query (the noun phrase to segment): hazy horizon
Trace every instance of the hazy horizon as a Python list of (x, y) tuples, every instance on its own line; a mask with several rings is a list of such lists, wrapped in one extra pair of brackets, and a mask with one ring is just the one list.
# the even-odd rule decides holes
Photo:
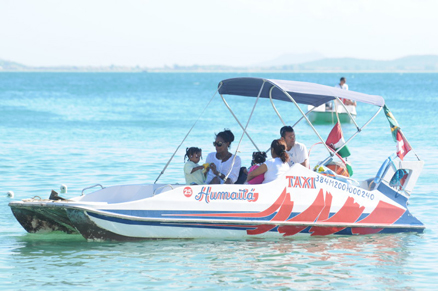
[(121, 2), (93, 1), (64, 1), (46, 0), (38, 1), (22, 0), (18, 1), (1, 1), (0, 6), (3, 13), (0, 23), (0, 59), (15, 62), (29, 66), (133, 66), (150, 67), (204, 65), (249, 66), (274, 60), (283, 56), (314, 53), (330, 58), (353, 58), (375, 60), (391, 60), (412, 55), (436, 55), (438, 51), (438, 34), (432, 27), (438, 27), (438, 18), (434, 15), (438, 9), (438, 2), (430, 0), (410, 1), (352, 1), (342, 0), (329, 1), (317, 0), (311, 2), (276, 0), (267, 2), (259, 0), (224, 0), (150, 1), (130, 0)]
[[(78, 66), (76, 65), (64, 65), (42, 66), (30, 66), (26, 64), (16, 62), (12, 60), (7, 60), (0, 58), (0, 72), (1, 70), (1, 65), (4, 61), (16, 64), (21, 65), (27, 68), (75, 68), (73, 67), (82, 68), (108, 68), (113, 67), (124, 68), (122, 67), (133, 69), (137, 68), (150, 69), (160, 69), (180, 67), (201, 67), (205, 68), (212, 67), (226, 67), (245, 68), (249, 69), (254, 68), (269, 68), (299, 65), (308, 65), (320, 61), (320, 62), (333, 61), (341, 59), (341, 63), (337, 62), (335, 66), (338, 69), (333, 70), (342, 70), (338, 68), (344, 66), (349, 60), (363, 61), (373, 63), (377, 62), (400, 61), (406, 58), (410, 58), (409, 63), (412, 63), (412, 58), (421, 62), (416, 64), (420, 66), (426, 63), (438, 68), (438, 65), (435, 60), (438, 59), (438, 54), (434, 55), (414, 55), (406, 56), (390, 60), (377, 60), (353, 58), (326, 58), (325, 56), (317, 57), (317, 55), (306, 56), (306, 54), (299, 54), (293, 55), (289, 54), (287, 55), (283, 55), (274, 59), (246, 66), (244, 66), (213, 64), (197, 65), (199, 64), (190, 64), (183, 66), (179, 64), (165, 65), (159, 67), (135, 66), (113, 64), (97, 66), (89, 65)], [(423, 57), (432, 57), (436, 59), (431, 63), (420, 59)], [(304, 55), (303, 59), (299, 58)]]

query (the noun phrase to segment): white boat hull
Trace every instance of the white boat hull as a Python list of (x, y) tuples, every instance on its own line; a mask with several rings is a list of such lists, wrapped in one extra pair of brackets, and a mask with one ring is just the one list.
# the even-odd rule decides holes
[[(64, 213), (63, 222), (90, 240), (129, 240), (155, 238), (212, 238), (289, 237), (297, 235), (353, 235), (412, 231), (422, 232), (425, 226), (408, 212), (407, 199), (385, 183), (385, 178), (374, 190), (365, 190), (367, 182), (357, 185), (320, 175), (297, 164), (284, 177), (273, 183), (257, 185), (134, 185), (109, 187), (69, 201), (23, 202), (11, 202), (10, 206), (19, 221), (24, 220), (19, 217), (20, 209), (28, 209), (27, 218), (32, 210), (36, 213), (47, 213), (50, 220), (51, 213)], [(99, 202), (106, 196), (105, 202)], [(51, 224), (46, 222), (41, 225)]]
[[(335, 124), (338, 120), (342, 123), (353, 123), (351, 117), (356, 118), (357, 114), (355, 106), (349, 105), (346, 106), (350, 114), (347, 113), (343, 106), (339, 105), (332, 108), (326, 108), (325, 104), (322, 105), (315, 108), (312, 106), (308, 106), (308, 110), (314, 109), (308, 114), (309, 121), (315, 124)], [(337, 100), (336, 103), (340, 103)]]

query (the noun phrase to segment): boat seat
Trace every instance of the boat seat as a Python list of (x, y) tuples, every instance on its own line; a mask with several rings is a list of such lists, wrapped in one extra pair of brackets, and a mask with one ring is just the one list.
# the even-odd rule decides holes
[(238, 178), (234, 184), (243, 184), (245, 183), (247, 179), (247, 175), (248, 171), (247, 171), (246, 167), (241, 167), (239, 172), (239, 176)]
[(397, 191), (402, 191), (410, 195), (414, 187), (424, 165), (424, 161), (419, 160), (417, 161), (401, 161), (401, 160), (396, 163), (393, 161), (397, 159), (397, 154), (393, 154), (384, 161), (376, 175), (375, 178), (369, 179), (369, 190), (373, 190), (377, 188), (380, 183), (384, 181), (386, 183), (391, 187)]
[(376, 175), (369, 183), (369, 190), (371, 191), (377, 188), (378, 184), (380, 184), (383, 178), (386, 174), (391, 166), (395, 167), (393, 160), (397, 157), (396, 154), (393, 154), (390, 156), (383, 162)]

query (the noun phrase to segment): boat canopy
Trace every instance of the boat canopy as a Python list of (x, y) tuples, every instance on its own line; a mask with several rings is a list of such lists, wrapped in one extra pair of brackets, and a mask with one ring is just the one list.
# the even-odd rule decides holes
[(374, 105), (382, 107), (385, 103), (384, 99), (380, 96), (366, 94), (318, 84), (305, 82), (281, 80), (257, 78), (251, 77), (242, 77), (240, 78), (232, 78), (221, 81), (218, 86), (218, 90), (221, 95), (233, 95), (253, 97), (257, 97), (264, 82), (265, 82), (260, 95), (261, 98), (270, 98), (269, 94), (272, 88), (272, 99), (291, 102), (290, 98), (284, 93), (287, 92), (297, 103), (311, 105), (316, 107), (337, 98), (344, 98), (360, 102)]

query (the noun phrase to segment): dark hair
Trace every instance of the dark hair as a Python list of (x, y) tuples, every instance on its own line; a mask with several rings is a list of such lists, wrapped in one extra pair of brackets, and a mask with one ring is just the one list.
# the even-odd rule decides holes
[[(190, 156), (197, 153), (202, 152), (202, 149), (201, 148), (193, 147), (189, 147), (191, 148), (186, 148), (186, 153), (184, 157), (184, 162), (186, 161), (186, 157), (189, 161), (190, 160), (189, 157)], [(201, 157), (202, 159), (202, 156)]]
[(283, 163), (288, 162), (290, 158), (289, 157), (288, 153), (286, 151), (286, 144), (284, 140), (280, 139), (275, 139), (271, 144), (271, 148), (277, 156), (281, 159)]
[(234, 140), (234, 134), (228, 129), (224, 129), (224, 131), (220, 132), (217, 135), (216, 133), (216, 137), (220, 137), (226, 142), (230, 144), (229, 147)]
[(251, 165), (264, 163), (265, 162), (267, 157), (266, 152), (253, 152)]
[(345, 77), (342, 77), (341, 76), (340, 81), (345, 81)]
[(280, 129), (280, 133), (281, 137), (285, 138), (283, 137), (285, 137), (285, 133), (288, 132), (292, 132), (293, 134), (294, 130), (293, 127), (289, 126), (284, 126)]

